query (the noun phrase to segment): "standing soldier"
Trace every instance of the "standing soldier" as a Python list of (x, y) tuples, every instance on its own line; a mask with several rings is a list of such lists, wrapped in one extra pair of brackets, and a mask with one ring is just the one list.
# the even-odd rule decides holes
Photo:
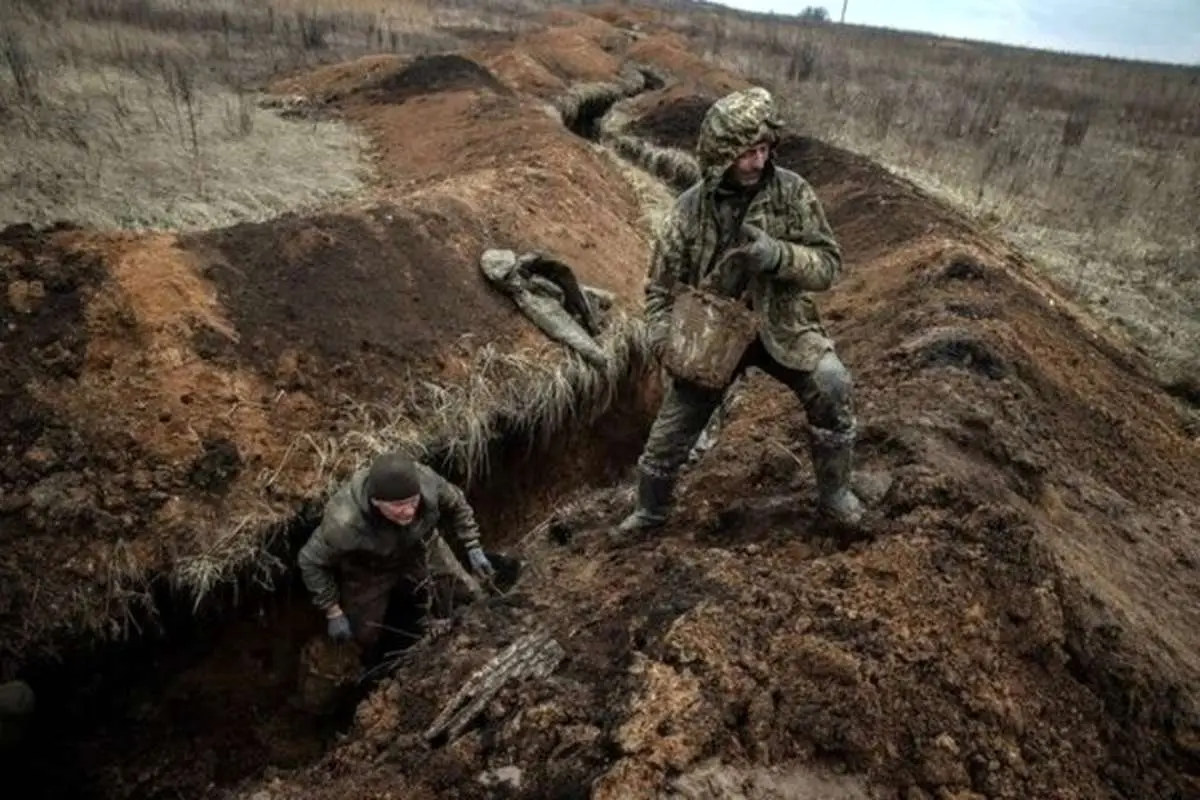
[(495, 572), (482, 549), (474, 513), (461, 490), (424, 465), (400, 453), (387, 453), (376, 458), (370, 466), (357, 470), (326, 504), (322, 521), (299, 553), (298, 560), (304, 583), (313, 596), (314, 604), (325, 612), (329, 634), (336, 642), (354, 638), (367, 653), (377, 643), (391, 593), (402, 576), (429, 578), (431, 572), (449, 574), (467, 586), (476, 597), (481, 594), (478, 585), (467, 575), (437, 528), (448, 525), (466, 551), (473, 572), (489, 578)]
[[(677, 198), (656, 239), (646, 292), (646, 314), (652, 342), (660, 357), (665, 350), (676, 286), (696, 286), (713, 271), (722, 276), (722, 293), (744, 300), (762, 319), (759, 337), (748, 347), (735, 375), (754, 365), (791, 388), (806, 410), (821, 514), (852, 529), (861, 522), (863, 507), (849, 486), (856, 428), (852, 381), (821, 322), (811, 293), (829, 290), (842, 270), (841, 252), (813, 189), (802, 177), (773, 163), (772, 156), (782, 126), (772, 97), (764, 88), (754, 87), (726, 95), (711, 106), (702, 123), (697, 150), (703, 178)], [(618, 527), (618, 535), (661, 525), (667, 518), (681, 466), (723, 395), (672, 376), (640, 459), (637, 507)]]

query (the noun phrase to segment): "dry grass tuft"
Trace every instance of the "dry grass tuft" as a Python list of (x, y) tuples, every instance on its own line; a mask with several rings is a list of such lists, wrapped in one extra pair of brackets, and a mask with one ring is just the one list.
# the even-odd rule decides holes
[(621, 387), (638, 374), (649, 358), (648, 339), (641, 316), (615, 310), (608, 327), (597, 339), (607, 359), (607, 369), (598, 370), (573, 351), (555, 345), (529, 352), (503, 353), (488, 345), (477, 350), (466, 382), (451, 387), (417, 381), (409, 397), (392, 408), (360, 408), (361, 430), (339, 439), (312, 442), (322, 457), (322, 469), (331, 488), (344, 476), (381, 452), (399, 447), (458, 476), (467, 488), (487, 476), (492, 445), (510, 436), (529, 443), (531, 448), (543, 446), (568, 427), (588, 424), (609, 409)]
[(617, 152), (610, 140), (605, 146), (598, 146), (606, 156), (615, 163), (622, 176), (633, 189), (642, 213), (640, 221), (644, 233), (649, 239), (654, 236), (675, 200), (676, 195), (660, 177), (634, 161), (628, 155)]
[[(454, 477), (465, 489), (486, 478), (494, 445), (511, 438), (527, 442), (531, 450), (544, 446), (569, 427), (589, 424), (609, 409), (622, 388), (640, 376), (649, 362), (649, 345), (642, 317), (617, 311), (598, 340), (608, 360), (607, 369), (598, 370), (573, 351), (553, 345), (533, 352), (502, 353), (490, 346), (478, 349), (466, 383), (449, 386), (416, 380), (410, 395), (390, 407), (366, 406), (347, 398), (347, 409), (360, 420), (352, 433), (334, 439), (307, 436), (292, 449), (312, 448), (318, 456), (321, 491), (309, 501), (316, 507), (324, 503), (343, 479), (381, 453), (400, 448)], [(186, 593), (196, 607), (221, 586), (236, 588), (246, 580), (270, 589), (274, 576), (283, 571), (290, 556), (287, 528), (294, 520), (295, 509), (264, 509), (243, 518), (211, 539), (215, 543), (204, 551), (177, 559), (170, 574), (173, 587)], [(265, 490), (283, 463), (273, 472), (260, 477)]]

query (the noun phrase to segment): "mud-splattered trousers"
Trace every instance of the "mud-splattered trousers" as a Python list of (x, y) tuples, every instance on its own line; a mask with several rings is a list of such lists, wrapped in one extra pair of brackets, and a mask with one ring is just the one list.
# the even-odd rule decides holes
[[(755, 341), (748, 349), (735, 373), (735, 377), (751, 367), (757, 367), (792, 390), (804, 408), (816, 446), (838, 447), (853, 441), (855, 434), (855, 416), (851, 375), (831, 348), (823, 354), (812, 371), (792, 370), (773, 360), (760, 341)], [(638, 464), (640, 469), (649, 476), (670, 480), (676, 478), (697, 440), (722, 400), (723, 391), (704, 388), (676, 378), (669, 378), (663, 401), (649, 434)]]

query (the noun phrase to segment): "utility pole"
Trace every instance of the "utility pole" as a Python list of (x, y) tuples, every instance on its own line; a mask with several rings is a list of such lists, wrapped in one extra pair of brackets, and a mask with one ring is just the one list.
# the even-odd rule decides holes
[(844, 24), (847, 9), (849, 0), (843, 0), (843, 5), (841, 15), (840, 24)]

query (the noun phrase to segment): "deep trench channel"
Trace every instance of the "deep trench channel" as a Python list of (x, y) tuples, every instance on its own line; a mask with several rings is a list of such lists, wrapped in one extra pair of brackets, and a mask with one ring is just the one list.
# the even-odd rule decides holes
[[(294, 568), (295, 556), (319, 520), (320, 507), (311, 503), (281, 540), (277, 554), (289, 567), (269, 590), (244, 578), (195, 611), (188, 599), (174, 596), (165, 584), (154, 587), (157, 619), (142, 621), (144, 632), (125, 640), (77, 647), (52, 663), (32, 663), (21, 674), (37, 694), (37, 710), (20, 743), (2, 756), (6, 778), (28, 798), (172, 798), (197, 796), (261, 775), (266, 768), (289, 769), (314, 763), (351, 723), (355, 707), (370, 689), (371, 682), (360, 683), (317, 712), (298, 702), (303, 648), (324, 633), (324, 624)], [(552, 512), (558, 502), (580, 488), (613, 485), (624, 479), (640, 451), (656, 407), (659, 386), (643, 363), (634, 363), (609, 408), (590, 424), (552, 435), (548, 446), (533, 448), (518, 424), (499, 420), (487, 477), (466, 488), (484, 535), (486, 549), (494, 554), (503, 574), (515, 575), (514, 562), (504, 550)], [(382, 649), (392, 655), (408, 646), (421, 626), (425, 595), (403, 583), (391, 599)], [(602, 117), (621, 99), (637, 94), (628, 86), (600, 84), (562, 121), (572, 131), (591, 140), (597, 137)], [(429, 463), (461, 486), (463, 477), (435, 457)], [(663, 85), (648, 74), (642, 91)]]

